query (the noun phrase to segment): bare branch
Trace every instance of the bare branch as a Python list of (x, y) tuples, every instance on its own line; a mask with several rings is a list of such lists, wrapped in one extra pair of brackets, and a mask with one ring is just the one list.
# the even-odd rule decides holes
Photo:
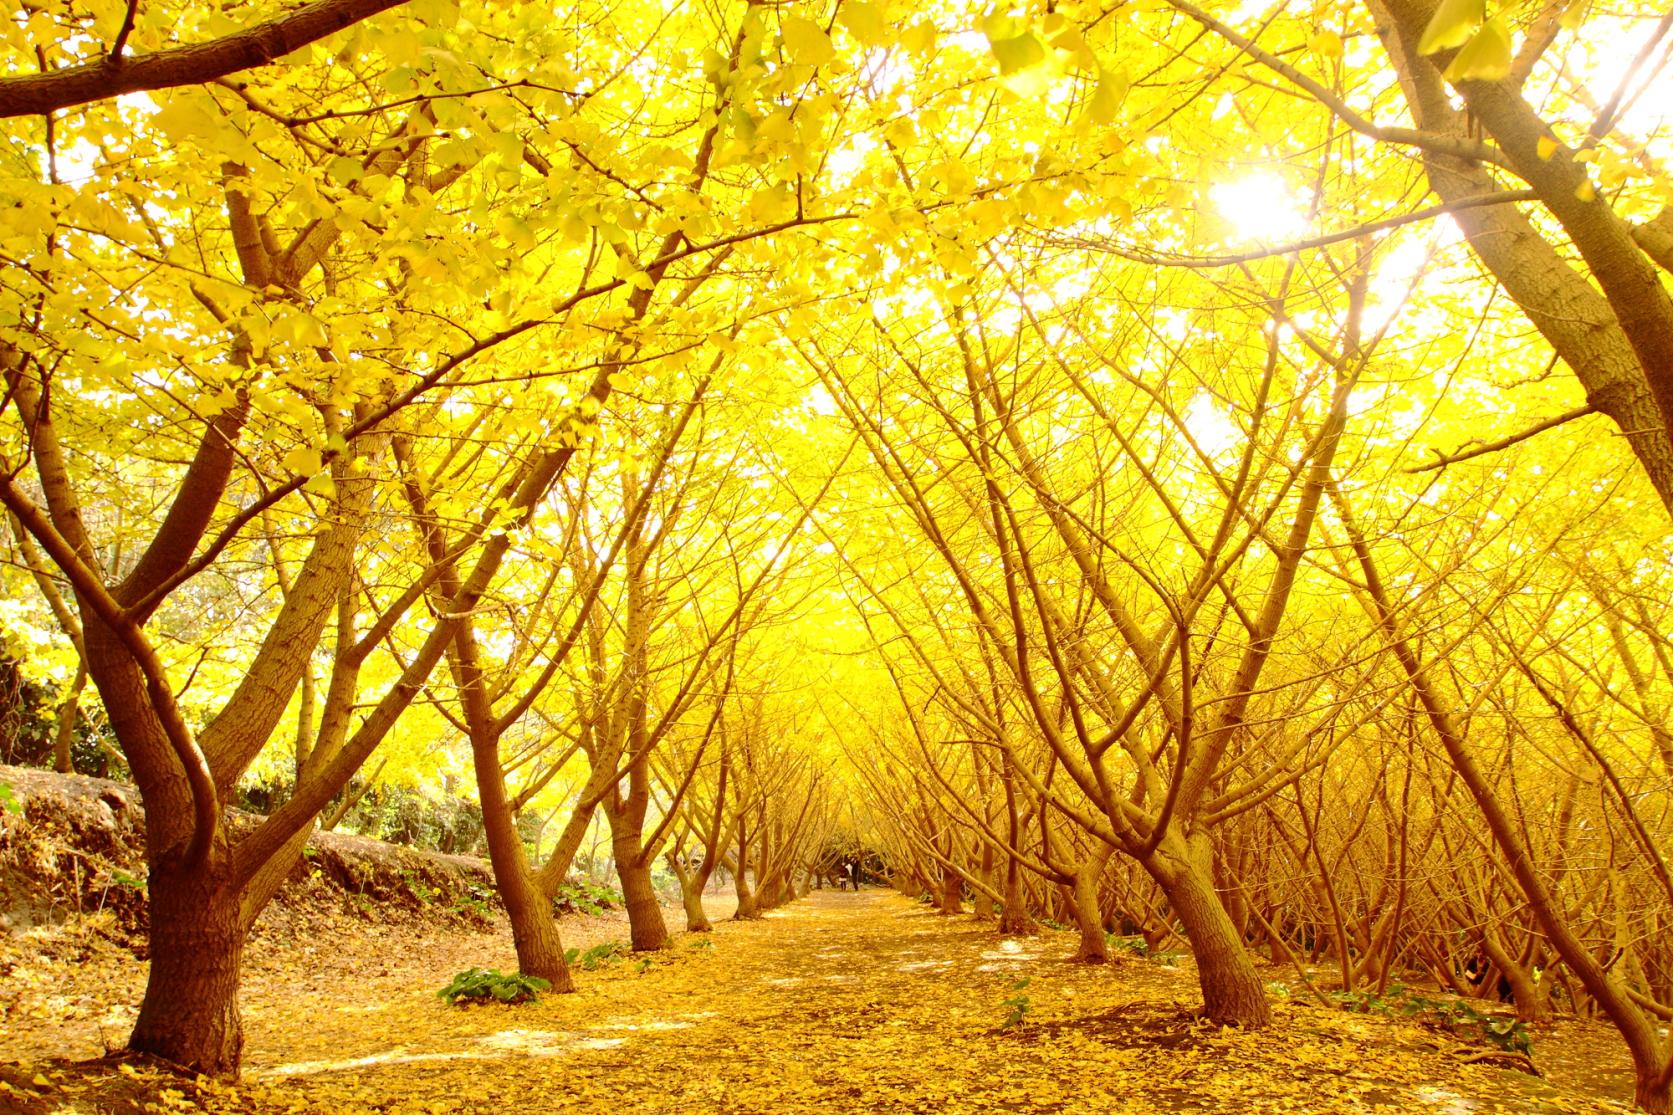
[(1580, 407), (1543, 420), (1524, 430), (1500, 439), (1449, 455), (1437, 454), (1436, 460), (1406, 469), (1409, 474), (1435, 470), (1505, 449), (1520, 442), (1575, 419), (1594, 413), (1595, 409), (1590, 403)]

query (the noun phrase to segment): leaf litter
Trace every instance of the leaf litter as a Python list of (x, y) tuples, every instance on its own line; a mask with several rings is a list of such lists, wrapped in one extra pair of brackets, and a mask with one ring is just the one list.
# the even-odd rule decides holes
[[(0, 1111), (31, 1115), (108, 1112), (195, 1112), (213, 1115), (443, 1115), (524, 1110), (548, 1112), (908, 1112), (1142, 1115), (1200, 1112), (1610, 1113), (1631, 1110), (1622, 1100), (1585, 1095), (1577, 1079), (1544, 1080), (1468, 1058), (1478, 1052), (1407, 1020), (1346, 1012), (1278, 996), (1273, 1029), (1257, 1033), (1217, 1027), (1193, 1016), (1197, 982), (1188, 956), (1164, 962), (1122, 956), (1105, 967), (1071, 964), (1072, 934), (1001, 939), (989, 923), (941, 915), (889, 892), (824, 892), (753, 922), (719, 922), (713, 935), (678, 935), (664, 953), (611, 961), (582, 976), (580, 992), (516, 1005), (448, 1006), (435, 993), (463, 968), (516, 968), (509, 934), (322, 921), (264, 937), (250, 949), (243, 1004), (248, 1043), (244, 1078), (236, 1083), (183, 1078), (147, 1060), (115, 1054), (93, 1062), (62, 1059), (98, 1055), (122, 1004), (61, 995), (32, 1001), (51, 1024), (36, 1038), (33, 1023), (10, 1017), (0, 1040), (0, 1081)], [(92, 950), (80, 963), (87, 988), (102, 979), (108, 998), (135, 995), (144, 971), (126, 952)], [(564, 920), (565, 943), (584, 950), (627, 936), (619, 914)]]

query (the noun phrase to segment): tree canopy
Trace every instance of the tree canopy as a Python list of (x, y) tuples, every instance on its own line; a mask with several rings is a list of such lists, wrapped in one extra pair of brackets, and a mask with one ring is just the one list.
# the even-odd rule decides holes
[[(1049, 915), (1082, 927), (1082, 960), (1107, 956), (1105, 929), (1190, 939), (1210, 1017), (1259, 1028), (1271, 1017), (1248, 951), (1331, 950), (1349, 992), (1415, 967), (1458, 981), (1479, 953), (1529, 1017), (1590, 1004), (1621, 1030), (1646, 1110), (1667, 1111), (1673, 1076), (1673, 880), (1668, 867), (1673, 338), (1669, 19), (1646, 4), (1075, 0), (999, 8), (883, 1), (607, 5), (323, 0), (298, 8), (102, 0), (20, 7), (0, 48), (0, 367), (6, 385), (0, 489), (11, 523), (0, 631), (16, 668), (51, 695), (63, 768), (81, 723), (130, 771), (147, 804), (154, 972), (132, 1045), (209, 1072), (236, 1070), (241, 942), (313, 831), (377, 783), (475, 797), (525, 973), (571, 983), (549, 905), (587, 838), (608, 843), (644, 951), (667, 943), (650, 875), (666, 863), (690, 893), (720, 868), (738, 879), (742, 913), (785, 900), (836, 857), (878, 855), (896, 884), (1020, 930)], [(281, 791), (253, 828), (227, 822), (228, 803), (255, 782)]]

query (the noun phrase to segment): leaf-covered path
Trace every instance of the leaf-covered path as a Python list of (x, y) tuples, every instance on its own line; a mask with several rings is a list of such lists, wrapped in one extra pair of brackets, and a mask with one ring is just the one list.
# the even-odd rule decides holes
[[(254, 963), (245, 1001), (250, 1043), (244, 1087), (186, 1093), (171, 1110), (282, 1112), (668, 1112), (983, 1112), (1122, 1113), (1202, 1111), (1364, 1112), (1619, 1111), (1623, 1106), (1580, 1098), (1508, 1070), (1464, 1062), (1454, 1042), (1407, 1024), (1281, 999), (1276, 1028), (1262, 1035), (1218, 1030), (1189, 1018), (1195, 982), (1186, 957), (1175, 963), (1129, 958), (1104, 969), (1068, 964), (1068, 934), (1006, 940), (974, 919), (944, 917), (886, 891), (823, 891), (754, 923), (721, 922), (713, 936), (680, 935), (673, 950), (644, 962), (632, 957), (581, 975), (582, 991), (513, 1007), (449, 1008), (433, 994), (460, 967), (512, 965), (504, 933), (354, 940), (320, 948), (312, 965), (300, 951)], [(615, 923), (594, 923), (569, 937), (589, 945)], [(1020, 1025), (1004, 1026), (1026, 996)]]

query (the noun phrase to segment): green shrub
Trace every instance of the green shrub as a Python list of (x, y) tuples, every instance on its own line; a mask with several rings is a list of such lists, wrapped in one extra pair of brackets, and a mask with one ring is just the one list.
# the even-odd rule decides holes
[(576, 913), (595, 916), (625, 904), (622, 895), (609, 887), (585, 881), (565, 883), (553, 897), (554, 913), (565, 914)]
[(514, 973), (505, 974), (498, 971), (470, 968), (455, 975), (450, 983), (439, 991), (437, 995), (452, 1004), (497, 1002), (515, 1003), (533, 1000), (542, 992), (549, 990), (550, 984), (546, 979)]
[(1481, 1011), (1463, 999), (1448, 997), (1437, 998), (1420, 994), (1398, 984), (1390, 986), (1384, 996), (1365, 991), (1332, 993), (1330, 997), (1346, 1010), (1411, 1018), (1462, 1037), (1493, 1046), (1503, 1051), (1531, 1055), (1533, 1050), (1532, 1036), (1525, 1023), (1511, 1018)]
[(604, 966), (624, 956), (629, 950), (629, 945), (618, 941), (610, 941), (593, 946), (584, 952), (576, 948), (567, 949), (565, 955), (566, 962), (585, 971), (592, 971)]

